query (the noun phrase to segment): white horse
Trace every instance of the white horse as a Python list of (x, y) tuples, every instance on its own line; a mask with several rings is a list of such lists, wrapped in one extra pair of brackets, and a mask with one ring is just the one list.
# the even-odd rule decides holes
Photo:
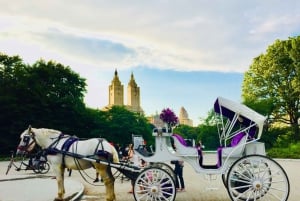
[[(31, 151), (34, 147), (37, 144), (48, 153), (47, 158), (50, 163), (55, 174), (58, 186), (58, 196), (54, 201), (59, 201), (64, 199), (65, 190), (64, 185), (64, 174), (65, 168), (79, 170), (94, 167), (101, 177), (102, 178), (106, 188), (106, 201), (112, 201), (116, 200), (114, 189), (114, 178), (111, 172), (111, 167), (108, 165), (99, 163), (94, 160), (89, 161), (81, 158), (88, 157), (96, 158), (98, 160), (116, 163), (119, 162), (118, 154), (115, 148), (108, 142), (104, 139), (99, 138), (94, 138), (86, 140), (79, 140), (67, 135), (62, 134), (60, 131), (51, 129), (41, 128), (38, 129), (29, 127), (20, 136), (21, 140), (18, 147), (17, 152)], [(70, 155), (71, 153), (75, 155)]]

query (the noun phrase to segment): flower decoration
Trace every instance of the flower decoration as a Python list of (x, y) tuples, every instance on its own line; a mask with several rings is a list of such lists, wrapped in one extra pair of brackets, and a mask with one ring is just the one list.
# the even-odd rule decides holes
[(168, 108), (164, 109), (163, 109), (160, 115), (160, 119), (170, 127), (175, 126), (177, 123), (178, 125), (178, 118), (172, 110)]

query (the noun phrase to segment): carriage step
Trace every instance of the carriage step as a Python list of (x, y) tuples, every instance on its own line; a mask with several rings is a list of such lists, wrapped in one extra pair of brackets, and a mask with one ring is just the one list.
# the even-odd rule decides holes
[(217, 175), (215, 174), (206, 174), (205, 177), (206, 180), (210, 182), (209, 183), (207, 187), (206, 186), (206, 191), (214, 191), (219, 190), (219, 185), (218, 187), (216, 183), (217, 181)]

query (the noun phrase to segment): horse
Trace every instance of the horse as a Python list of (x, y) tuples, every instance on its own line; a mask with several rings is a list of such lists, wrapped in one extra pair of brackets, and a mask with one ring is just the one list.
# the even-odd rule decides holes
[[(23, 131), (20, 137), (20, 142), (17, 148), (17, 154), (23, 152), (30, 152), (37, 144), (46, 152), (47, 158), (51, 165), (56, 177), (58, 189), (57, 197), (53, 200), (60, 201), (64, 200), (65, 189), (64, 186), (64, 174), (65, 168), (77, 170), (80, 170), (94, 167), (103, 180), (106, 190), (106, 201), (112, 201), (116, 200), (114, 189), (114, 178), (111, 171), (110, 162), (119, 163), (118, 153), (114, 147), (106, 140), (102, 138), (93, 138), (85, 140), (80, 140), (76, 137), (64, 134), (60, 131), (52, 129), (42, 128), (32, 128), (29, 125), (29, 128)], [(99, 160), (85, 160), (83, 156), (90, 156)], [(100, 163), (99, 161), (107, 161), (107, 163)]]

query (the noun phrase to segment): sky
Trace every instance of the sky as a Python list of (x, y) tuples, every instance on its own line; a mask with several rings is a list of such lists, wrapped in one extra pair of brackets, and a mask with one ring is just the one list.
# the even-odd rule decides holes
[(207, 116), (207, 112), (211, 109), (216, 98), (221, 96), (237, 102), (242, 102), (241, 93), (244, 73), (248, 70), (254, 58), (265, 52), (268, 46), (278, 39), (283, 40), (300, 34), (300, 0), (294, 0), (225, 0), (212, 0), (159, 0), (148, 1), (134, 0), (127, 1), (121, 0), (110, 1), (96, 0), (53, 0), (49, 1), (31, 0), (0, 0), (0, 52), (10, 55), (19, 55), (26, 63), (31, 64), (40, 59), (55, 61), (69, 67), (87, 81), (87, 92), (84, 100), (88, 107), (101, 109), (108, 104), (108, 88), (113, 78), (115, 69), (117, 69), (120, 80), (124, 86), (125, 99), (131, 72), (141, 90), (141, 106), (147, 116), (160, 113), (162, 109), (169, 107), (179, 116), (180, 107), (184, 107), (196, 126)]

